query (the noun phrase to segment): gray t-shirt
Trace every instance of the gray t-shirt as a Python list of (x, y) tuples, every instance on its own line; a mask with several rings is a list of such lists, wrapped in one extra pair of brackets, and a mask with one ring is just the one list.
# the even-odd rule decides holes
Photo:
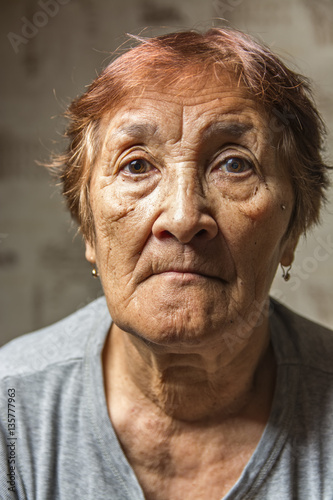
[[(0, 350), (0, 500), (75, 500), (142, 500), (144, 496), (135, 475), (120, 446), (108, 416), (102, 378), (101, 352), (111, 320), (103, 297), (67, 318), (52, 326), (13, 341)], [(333, 333), (296, 315), (273, 301), (274, 311), (270, 318), (273, 345), (278, 365), (277, 384), (270, 418), (260, 442), (238, 481), (224, 498), (230, 500), (258, 499), (263, 500), (309, 499), (314, 500), (333, 500)]]

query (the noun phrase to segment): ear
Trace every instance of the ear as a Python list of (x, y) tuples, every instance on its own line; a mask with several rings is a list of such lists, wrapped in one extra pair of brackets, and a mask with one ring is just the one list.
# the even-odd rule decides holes
[(87, 240), (85, 240), (85, 257), (88, 262), (92, 264), (95, 264), (96, 262), (96, 256), (95, 249), (94, 245)]
[(299, 240), (299, 236), (292, 236), (291, 234), (284, 244), (283, 249), (280, 260), (280, 262), (283, 266), (287, 267), (291, 265), (294, 259), (295, 253), (296, 248)]

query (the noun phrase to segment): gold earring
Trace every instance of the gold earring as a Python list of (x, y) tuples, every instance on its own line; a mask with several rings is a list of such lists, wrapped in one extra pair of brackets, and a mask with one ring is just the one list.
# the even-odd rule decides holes
[(292, 265), (291, 267), (291, 264), (287, 270), (285, 270), (283, 265), (281, 263), (282, 273), (282, 277), (286, 282), (290, 280), (291, 274), (290, 276), (290, 272)]
[(100, 277), (99, 276), (99, 274), (96, 268), (93, 268), (91, 272), (93, 277), (96, 278)]

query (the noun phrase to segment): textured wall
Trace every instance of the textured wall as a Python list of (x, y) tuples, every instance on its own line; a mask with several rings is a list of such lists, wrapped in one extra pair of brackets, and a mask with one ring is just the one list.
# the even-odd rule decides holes
[[(90, 267), (85, 261), (80, 237), (74, 238), (75, 230), (65, 209), (58, 190), (49, 176), (34, 160), (46, 160), (51, 150), (57, 149), (64, 124), (60, 116), (69, 101), (84, 89), (108, 58), (108, 53), (124, 42), (124, 32), (139, 33), (146, 25), (151, 27), (144, 32), (148, 35), (186, 27), (202, 27), (219, 22), (212, 18), (223, 17), (235, 26), (258, 35), (288, 60), (296, 62), (297, 68), (316, 80), (316, 92), (318, 103), (331, 131), (333, 122), (333, 47), (333, 0), (296, 0), (291, 3), (286, 0), (189, 0), (180, 2), (176, 0), (16, 0), (3, 2), (0, 22), (1, 36), (1, 54), (4, 66), (1, 82), (0, 153), (0, 345), (11, 338), (59, 319), (102, 293), (98, 281), (90, 277)], [(333, 327), (333, 264), (332, 203), (321, 228), (316, 230), (300, 246), (294, 268), (293, 281), (286, 284), (278, 277), (274, 283), (273, 294), (303, 313)], [(328, 149), (333, 150), (331, 133)]]

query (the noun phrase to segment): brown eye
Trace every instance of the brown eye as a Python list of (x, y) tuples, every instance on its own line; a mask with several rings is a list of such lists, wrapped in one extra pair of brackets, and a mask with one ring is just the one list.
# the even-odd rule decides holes
[(130, 174), (142, 174), (146, 173), (152, 169), (152, 167), (149, 162), (143, 159), (137, 159), (128, 163), (123, 169), (126, 172)]
[(238, 157), (232, 157), (227, 159), (220, 163), (220, 169), (225, 172), (228, 173), (242, 173), (250, 170), (253, 168), (251, 162), (242, 158)]

